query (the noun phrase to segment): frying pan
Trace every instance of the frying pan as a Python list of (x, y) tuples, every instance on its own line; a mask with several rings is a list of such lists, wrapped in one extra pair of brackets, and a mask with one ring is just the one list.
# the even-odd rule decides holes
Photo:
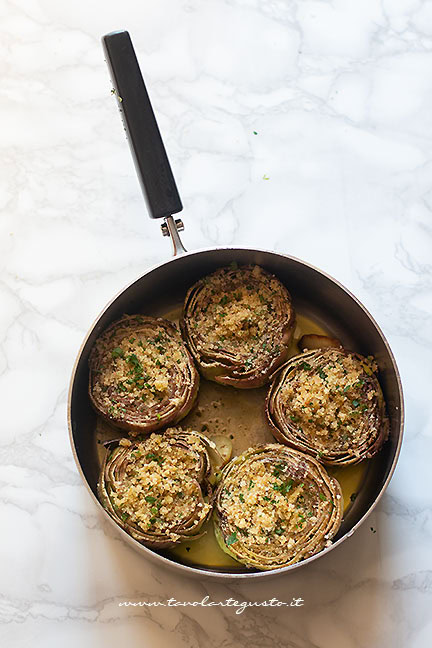
[[(186, 251), (178, 234), (184, 224), (172, 216), (182, 210), (182, 205), (129, 34), (124, 30), (105, 35), (102, 40), (111, 77), (150, 217), (163, 220), (162, 233), (171, 238), (175, 256), (170, 260), (152, 268), (118, 294), (103, 310), (84, 339), (73, 369), (69, 393), (68, 418), (71, 446), (79, 472), (100, 512), (128, 544), (153, 563), (166, 566), (186, 575), (205, 576), (223, 579), (268, 579), (293, 569), (298, 569), (334, 549), (350, 536), (362, 524), (381, 498), (393, 474), (401, 446), (403, 429), (403, 401), (400, 377), (391, 349), (376, 322), (360, 302), (336, 280), (307, 263), (292, 257), (258, 249), (224, 247), (210, 248), (193, 252)], [(339, 338), (345, 347), (375, 357), (380, 370), (380, 380), (387, 406), (390, 423), (389, 438), (380, 452), (370, 461), (357, 497), (346, 513), (341, 527), (331, 546), (302, 562), (268, 572), (204, 567), (184, 564), (169, 555), (154, 551), (140, 544), (115, 524), (99, 503), (96, 492), (102, 453), (101, 438), (98, 434), (98, 420), (88, 398), (88, 359), (90, 351), (97, 338), (107, 326), (125, 313), (142, 313), (162, 317), (180, 306), (188, 288), (203, 276), (234, 261), (240, 264), (258, 264), (276, 275), (290, 290), (296, 310), (320, 324), (333, 336)], [(112, 437), (118, 436), (114, 429), (110, 431)], [(248, 390), (252, 399), (255, 390)]]

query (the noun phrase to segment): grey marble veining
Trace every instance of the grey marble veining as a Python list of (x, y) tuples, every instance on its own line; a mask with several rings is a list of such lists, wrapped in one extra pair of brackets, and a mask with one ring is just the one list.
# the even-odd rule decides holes
[[(308, 648), (428, 648), (432, 641), (432, 504), (430, 492), (432, 326), (432, 2), (417, 0), (341, 0), (327, 1), (192, 0), (61, 2), (50, 0), (13, 0), (0, 4), (0, 132), (0, 231), (0, 391), (2, 418), (0, 441), (0, 505), (2, 510), (0, 592), (0, 643), (9, 647), (133, 646), (214, 648), (234, 646)], [(395, 353), (404, 384), (407, 410), (406, 434), (400, 461), (387, 493), (367, 523), (337, 550), (275, 582), (227, 585), (185, 579), (150, 566), (120, 541), (95, 510), (74, 466), (66, 430), (66, 389), (74, 359), (87, 328), (109, 298), (148, 267), (170, 257), (169, 243), (161, 237), (158, 224), (148, 219), (113, 98), (99, 36), (118, 27), (130, 29), (184, 204), (185, 244), (189, 249), (228, 244), (267, 248), (303, 258), (334, 276), (354, 292), (376, 317)], [(207, 595), (214, 601), (304, 598), (303, 608), (252, 608), (237, 616), (230, 608), (119, 608), (120, 601), (200, 600)]]

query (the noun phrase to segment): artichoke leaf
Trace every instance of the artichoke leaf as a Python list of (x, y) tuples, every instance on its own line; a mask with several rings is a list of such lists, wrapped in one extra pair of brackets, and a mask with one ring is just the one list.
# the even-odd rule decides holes
[(295, 315), (289, 292), (276, 277), (258, 266), (250, 265), (222, 268), (200, 280), (189, 289), (184, 303), (180, 326), (183, 337), (202, 375), (209, 380), (222, 384), (244, 389), (256, 388), (268, 383), (271, 373), (287, 359), (295, 325)]
[(313, 456), (326, 465), (345, 465), (358, 463), (373, 456), (380, 450), (388, 435), (388, 419), (383, 394), (376, 374), (377, 367), (373, 359), (341, 348), (323, 348), (304, 352), (290, 359), (274, 377), (266, 399), (266, 414), (274, 437), (280, 442)]
[(216, 491), (214, 523), (215, 535), (222, 550), (236, 560), (251, 568), (262, 570), (272, 570), (292, 564), (314, 554), (328, 546), (340, 527), (343, 511), (343, 496), (337, 480), (329, 476), (322, 465), (314, 459), (295, 450), (279, 444), (266, 444), (252, 447), (226, 465), (222, 472), (222, 478)]
[(183, 342), (177, 327), (169, 320), (141, 315), (125, 315), (108, 327), (98, 338), (91, 351), (89, 361), (89, 394), (92, 405), (101, 417), (116, 427), (127, 431), (131, 434), (148, 433), (179, 422), (189, 413), (197, 397), (199, 384), (199, 375), (194, 365), (192, 357)]
[(147, 438), (131, 440), (126, 438), (119, 440), (113, 450), (109, 449), (104, 460), (98, 484), (98, 497), (106, 511), (122, 528), (139, 542), (149, 547), (157, 549), (169, 548), (181, 542), (195, 540), (203, 535), (202, 527), (212, 514), (214, 494), (212, 479), (214, 468), (211, 460), (216, 460), (218, 467), (224, 462), (214, 443), (198, 432), (173, 428), (169, 428), (162, 434), (153, 433)]

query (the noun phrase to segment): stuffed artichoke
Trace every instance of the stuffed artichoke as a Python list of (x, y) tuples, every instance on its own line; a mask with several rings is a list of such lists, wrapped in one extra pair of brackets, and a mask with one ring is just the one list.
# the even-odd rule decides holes
[(171, 547), (185, 540), (193, 540), (201, 536), (201, 528), (212, 512), (215, 471), (224, 463), (214, 444), (201, 434), (170, 428), (163, 434), (154, 433), (142, 440), (121, 439), (110, 444), (115, 447), (105, 457), (98, 485), (98, 496), (103, 506), (115, 521), (136, 540), (149, 547), (159, 549)]
[(203, 376), (215, 382), (240, 388), (257, 388), (267, 383), (272, 372), (287, 359), (289, 346), (295, 326), (295, 316), (289, 292), (276, 277), (258, 266), (238, 266), (234, 263), (229, 267), (225, 267), (202, 279), (188, 290), (180, 323), (183, 336)]
[(278, 441), (314, 456), (326, 465), (344, 465), (357, 463), (377, 453), (388, 436), (388, 426), (383, 395), (376, 376), (377, 366), (372, 357), (365, 358), (359, 354), (347, 351), (341, 348), (330, 348), (306, 352), (290, 359), (280, 371), (269, 390), (266, 406), (268, 419), (275, 437)]
[(339, 483), (327, 474), (323, 466), (314, 459), (288, 447), (277, 444), (267, 444), (250, 448), (225, 466), (215, 497), (215, 533), (221, 548), (238, 561), (248, 566), (261, 570), (271, 570), (295, 563), (318, 552), (330, 544), (340, 526), (343, 510), (343, 499)]
[(109, 326), (96, 342), (90, 354), (89, 394), (92, 404), (101, 416), (119, 428), (135, 433), (148, 433), (179, 421), (187, 415), (192, 407), (198, 393), (199, 375), (175, 325), (164, 319), (138, 315), (130, 316), (126, 315)]

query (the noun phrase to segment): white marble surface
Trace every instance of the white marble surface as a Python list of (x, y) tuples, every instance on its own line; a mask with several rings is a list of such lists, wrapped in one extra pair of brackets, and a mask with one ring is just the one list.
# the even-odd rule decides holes
[[(190, 0), (61, 2), (54, 0), (13, 0), (0, 2), (0, 110), (1, 182), (0, 385), (2, 420), (0, 440), (0, 642), (5, 647), (145, 646), (168, 647), (288, 646), (292, 648), (426, 648), (432, 644), (432, 532), (430, 458), (432, 451), (430, 403), (431, 368), (432, 51), (432, 2), (416, 0), (297, 0)], [(67, 386), (74, 358), (87, 328), (109, 298), (148, 267), (169, 257), (169, 245), (146, 213), (113, 98), (99, 40), (104, 32), (128, 27), (133, 37), (184, 203), (185, 243), (189, 249), (220, 244), (260, 246), (304, 258), (338, 278), (372, 310), (394, 350), (404, 382), (407, 411), (406, 435), (398, 468), (383, 500), (368, 522), (338, 550), (278, 582), (231, 586), (180, 579), (150, 566), (112, 534), (89, 498), (73, 463), (66, 427)], [(121, 608), (119, 601), (201, 600), (207, 593), (213, 601), (303, 597), (304, 607), (247, 610), (241, 616), (226, 608)]]

